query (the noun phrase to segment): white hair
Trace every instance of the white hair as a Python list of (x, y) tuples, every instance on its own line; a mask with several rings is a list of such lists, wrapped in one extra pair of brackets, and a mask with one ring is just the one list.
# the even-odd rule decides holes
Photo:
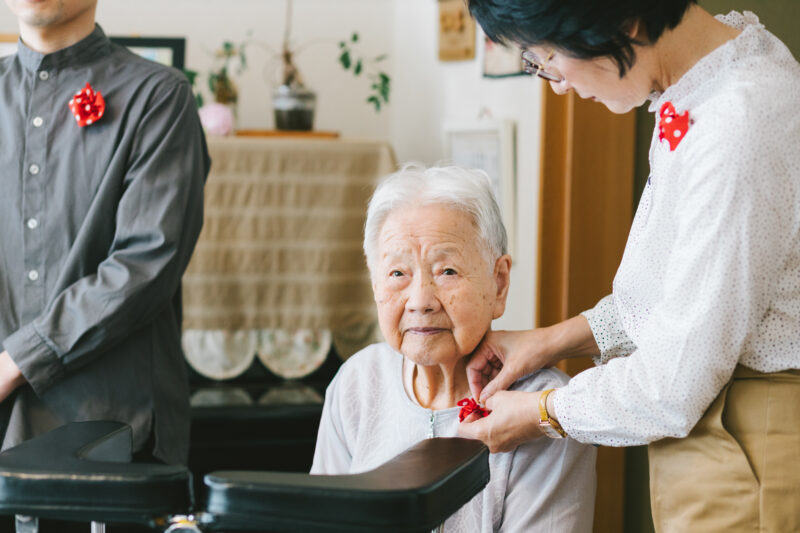
[(371, 270), (378, 245), (377, 240), (383, 225), (391, 212), (401, 207), (439, 204), (460, 210), (471, 216), (486, 249), (491, 269), (498, 257), (507, 253), (507, 235), (488, 174), (482, 170), (456, 166), (436, 166), (428, 168), (418, 163), (407, 163), (397, 172), (382, 179), (372, 196), (368, 208), (364, 231), (364, 251), (368, 265)]

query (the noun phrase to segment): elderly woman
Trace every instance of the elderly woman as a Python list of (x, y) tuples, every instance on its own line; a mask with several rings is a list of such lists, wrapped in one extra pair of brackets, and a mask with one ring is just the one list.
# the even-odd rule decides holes
[[(657, 120), (650, 151), (651, 173), (638, 208), (611, 294), (587, 312), (552, 327), (520, 332), (491, 332), (470, 364), (474, 394), (488, 401), (492, 416), (462, 425), (464, 435), (483, 439), (493, 451), (507, 449), (541, 435), (540, 427), (550, 428), (550, 435), (613, 446), (649, 444), (651, 498), (655, 527), (660, 531), (800, 531), (800, 222), (800, 66), (785, 46), (749, 12), (713, 17), (691, 0), (619, 0), (613, 3), (584, 0), (469, 0), (470, 9), (490, 38), (522, 47), (531, 72), (547, 80), (557, 93), (571, 91), (604, 104), (613, 112), (626, 112), (649, 99)], [(507, 392), (501, 390), (535, 369), (575, 355), (594, 355), (598, 364), (555, 391)], [(547, 407), (542, 420), (534, 420), (541, 404)]]
[[(470, 395), (465, 364), (495, 318), (502, 316), (508, 292), (511, 258), (506, 253), (506, 235), (488, 178), (483, 172), (454, 167), (423, 168), (408, 165), (379, 184), (370, 202), (365, 229), (364, 249), (372, 280), (380, 327), (386, 342), (365, 348), (345, 362), (327, 390), (312, 471), (317, 474), (343, 474), (371, 470), (426, 437), (455, 437), (459, 423), (457, 401)], [(595, 489), (595, 449), (572, 440), (553, 441), (539, 440), (490, 456), (490, 484), (447, 521), (443, 530), (470, 533), (497, 531), (591, 532)], [(567, 380), (564, 374), (551, 368), (532, 374), (514, 385), (514, 390), (527, 391), (563, 386)]]

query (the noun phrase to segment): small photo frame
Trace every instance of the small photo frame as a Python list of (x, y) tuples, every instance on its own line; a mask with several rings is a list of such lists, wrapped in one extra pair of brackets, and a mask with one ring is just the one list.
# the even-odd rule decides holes
[(159, 37), (127, 37), (111, 36), (110, 41), (126, 47), (136, 54), (140, 56), (160, 64), (176, 68), (180, 70), (184, 69), (185, 51), (185, 38)]
[(4, 34), (0, 33), (0, 57), (12, 55), (16, 53), (18, 45), (18, 36), (14, 34)]
[(501, 44), (493, 42), (488, 37), (484, 35), (483, 76), (487, 78), (503, 78), (515, 76), (527, 76), (521, 55), (521, 50), (507, 47)]
[(453, 164), (482, 169), (489, 175), (508, 236), (508, 252), (513, 256), (515, 251), (516, 233), (516, 155), (515, 122), (508, 119), (480, 119), (469, 121), (447, 121), (444, 126), (444, 143), (446, 160)]

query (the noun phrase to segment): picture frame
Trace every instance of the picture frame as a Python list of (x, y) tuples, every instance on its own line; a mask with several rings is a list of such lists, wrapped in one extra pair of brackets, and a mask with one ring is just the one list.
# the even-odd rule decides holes
[(528, 76), (524, 69), (524, 64), (521, 55), (521, 50), (507, 47), (501, 44), (493, 42), (485, 34), (483, 37), (483, 77), (488, 78), (504, 78), (518, 76)]
[(446, 121), (443, 128), (445, 157), (448, 163), (482, 169), (489, 175), (508, 236), (508, 252), (513, 256), (515, 251), (516, 229), (516, 123), (509, 119), (485, 119), (473, 120), (452, 120)]
[(18, 36), (14, 34), (6, 34), (0, 33), (0, 57), (12, 55), (16, 53), (18, 45)]
[(186, 42), (185, 38), (169, 37), (154, 37), (110, 36), (111, 41), (126, 47), (136, 54), (140, 56), (163, 65), (173, 67), (183, 71), (185, 64), (185, 54)]
[(474, 59), (476, 52), (476, 40), (477, 26), (475, 21), (470, 14), (464, 0), (438, 0), (439, 16), (438, 27), (438, 57), (440, 61), (465, 61)]

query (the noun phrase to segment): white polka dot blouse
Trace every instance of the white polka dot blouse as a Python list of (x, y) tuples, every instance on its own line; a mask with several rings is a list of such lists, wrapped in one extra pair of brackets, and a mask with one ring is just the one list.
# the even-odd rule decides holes
[(581, 441), (613, 446), (645, 444), (661, 438), (686, 436), (731, 377), (737, 363), (764, 373), (800, 368), (800, 66), (785, 46), (760, 24), (755, 14), (733, 12), (719, 19), (743, 32), (705, 57), (664, 93), (653, 95), (650, 110), (656, 113), (670, 101), (678, 114), (689, 113), (689, 128), (674, 151), (655, 127), (650, 153), (651, 175), (642, 196), (611, 293), (585, 314), (601, 351), (597, 366), (582, 373), (554, 394), (555, 414), (569, 435)]

